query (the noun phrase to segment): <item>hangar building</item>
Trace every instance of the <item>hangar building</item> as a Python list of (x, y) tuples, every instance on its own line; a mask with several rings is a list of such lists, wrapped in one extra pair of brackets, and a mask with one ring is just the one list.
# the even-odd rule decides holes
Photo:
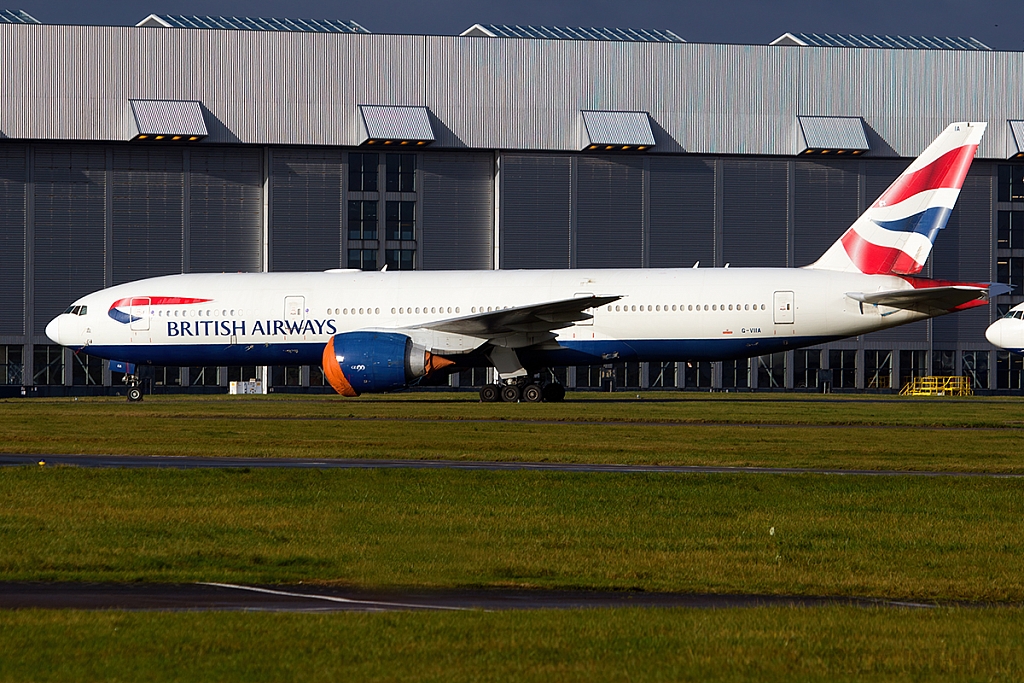
[[(120, 378), (102, 361), (54, 347), (42, 332), (47, 322), (82, 294), (135, 279), (181, 272), (324, 270), (334, 268), (486, 269), (801, 266), (816, 259), (950, 121), (983, 120), (990, 124), (956, 209), (937, 241), (927, 276), (1016, 284), (1015, 294), (966, 312), (814, 348), (730, 363), (635, 365), (554, 370), (569, 386), (596, 387), (612, 375), (619, 387), (813, 389), (829, 379), (835, 389), (894, 391), (912, 376), (966, 373), (982, 391), (1021, 391), (1021, 360), (992, 348), (982, 335), (989, 322), (1024, 294), (1024, 60), (1019, 52), (995, 52), (973, 39), (786, 34), (769, 45), (697, 44), (666, 31), (473, 25), (461, 36), (375, 35), (354, 22), (156, 16), (131, 27), (43, 25), (19, 10), (0, 14), (0, 393), (33, 395), (107, 392)], [(222, 391), (229, 380), (253, 377), (257, 368), (157, 368), (156, 391)], [(324, 385), (318, 367), (272, 367), (266, 381), (281, 391)], [(484, 372), (466, 372), (446, 380), (459, 387), (483, 383)]]

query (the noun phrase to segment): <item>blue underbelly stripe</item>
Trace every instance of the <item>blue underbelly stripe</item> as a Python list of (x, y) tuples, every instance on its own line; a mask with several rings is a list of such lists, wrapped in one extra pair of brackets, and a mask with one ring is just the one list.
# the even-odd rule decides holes
[[(825, 343), (842, 337), (805, 336), (688, 340), (645, 340), (563, 341), (561, 350), (519, 350), (520, 360), (529, 368), (571, 365), (590, 365), (630, 361), (706, 361), (729, 360), (762, 355)], [(102, 358), (152, 365), (179, 366), (294, 365), (320, 365), (324, 346), (320, 343), (197, 345), (124, 345), (90, 346), (80, 350), (90, 355)], [(450, 356), (460, 367), (483, 366), (489, 365), (481, 353), (464, 356)]]

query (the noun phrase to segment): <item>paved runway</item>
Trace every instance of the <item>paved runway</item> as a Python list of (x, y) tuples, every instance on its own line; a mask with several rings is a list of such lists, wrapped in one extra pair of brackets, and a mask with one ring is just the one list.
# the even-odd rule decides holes
[(477, 589), (374, 591), (306, 585), (284, 586), (255, 586), (213, 583), (171, 584), (135, 583), (77, 583), (1, 582), (0, 587), (0, 609), (38, 608), (57, 609), (178, 611), (182, 610), (319, 612), (342, 611), (372, 612), (383, 611), (433, 611), (559, 609), (630, 607), (674, 607), (706, 609), (765, 606), (821, 606), (838, 604), (877, 607), (933, 608), (934, 604), (863, 598), (799, 596), (727, 595), (660, 593), (625, 591), (498, 589)]
[(752, 467), (641, 465), (528, 462), (420, 460), (373, 459), (204, 457), (192, 456), (58, 455), (54, 454), (0, 454), (0, 466), (38, 465), (41, 461), (46, 466), (66, 465), (91, 468), (169, 468), (184, 469), (207, 468), (283, 468), (316, 469), (444, 469), (506, 471), (544, 471), (600, 473), (779, 474), (815, 474), (832, 475), (994, 478), (1023, 478), (1024, 474), (973, 472), (870, 470)]

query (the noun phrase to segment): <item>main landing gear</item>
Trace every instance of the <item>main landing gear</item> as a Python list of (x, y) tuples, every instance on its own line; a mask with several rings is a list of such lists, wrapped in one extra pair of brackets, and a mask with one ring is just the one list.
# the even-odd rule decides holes
[(520, 377), (486, 385), (480, 389), (480, 402), (543, 402), (559, 402), (564, 400), (565, 390), (561, 384), (556, 382), (541, 383), (538, 377)]

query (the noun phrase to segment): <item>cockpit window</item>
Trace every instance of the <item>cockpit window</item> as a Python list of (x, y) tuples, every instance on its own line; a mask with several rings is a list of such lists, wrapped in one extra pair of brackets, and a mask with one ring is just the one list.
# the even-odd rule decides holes
[(1012, 310), (1003, 316), (1003, 317), (1007, 319), (1020, 319), (1024, 320), (1024, 310)]
[(87, 315), (87, 306), (82, 305), (80, 308), (78, 315), (83, 316)]
[(64, 314), (83, 316), (87, 314), (87, 306), (80, 306), (72, 305), (66, 309), (63, 313)]
[(65, 314), (73, 314), (74, 312), (75, 306), (70, 306), (62, 313)]

